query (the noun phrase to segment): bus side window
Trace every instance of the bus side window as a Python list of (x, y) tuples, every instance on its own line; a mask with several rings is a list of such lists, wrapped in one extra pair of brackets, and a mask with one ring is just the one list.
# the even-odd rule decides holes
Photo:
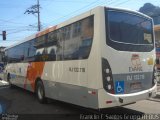
[(35, 45), (35, 39), (34, 39), (29, 42), (28, 54), (27, 52), (28, 56), (28, 61), (35, 61), (36, 50)]
[(37, 62), (42, 61), (42, 58), (41, 58), (44, 48), (39, 48), (36, 50), (35, 61)]
[(44, 48), (40, 57), (40, 60), (43, 61), (48, 61), (49, 57), (48, 56), (48, 52), (47, 48)]
[(46, 36), (48, 35), (43, 35), (35, 39), (35, 45), (34, 45), (36, 49), (35, 60), (36, 61), (43, 61), (42, 56), (43, 58), (43, 52), (45, 47), (46, 41)]
[(56, 47), (54, 46), (50, 46), (52, 47), (48, 47), (49, 62), (50, 61), (55, 61), (56, 59)]
[(87, 59), (89, 55), (93, 39), (93, 16), (92, 16), (88, 18), (83, 20), (82, 25), (82, 32), (83, 30), (81, 37), (81, 42), (79, 46), (79, 59)]
[(56, 59), (56, 54), (57, 46), (58, 34), (57, 30), (55, 31), (51, 31), (53, 32), (48, 33), (48, 41), (47, 45), (48, 55), (49, 58), (47, 59), (50, 61), (55, 61)]
[(63, 33), (63, 29), (62, 28), (58, 30), (57, 33), (57, 52), (56, 50), (57, 56), (57, 60), (60, 60), (58, 61), (63, 60), (63, 51), (64, 47), (63, 43), (64, 45)]
[(81, 21), (79, 21), (73, 24), (73, 35), (72, 36), (73, 38), (79, 36), (81, 32)]
[(72, 35), (71, 35), (70, 39), (66, 40), (65, 39), (64, 46), (64, 59), (67, 60), (74, 60), (83, 59), (87, 59), (89, 55), (92, 43), (93, 37), (93, 16), (91, 16), (89, 17), (84, 19), (76, 22), (71, 25), (69, 26), (71, 26), (71, 30), (70, 30)]

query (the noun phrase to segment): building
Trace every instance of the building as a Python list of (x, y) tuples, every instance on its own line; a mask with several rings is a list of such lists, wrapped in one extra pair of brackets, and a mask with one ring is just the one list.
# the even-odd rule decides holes
[(159, 25), (155, 25), (154, 28), (155, 34), (155, 38), (157, 47), (160, 47), (160, 23)]
[(2, 59), (4, 55), (4, 51), (5, 47), (0, 47), (0, 64), (2, 61)]
[(160, 23), (159, 25), (155, 25), (154, 28), (155, 35), (156, 49), (156, 63), (157, 69), (160, 73)]

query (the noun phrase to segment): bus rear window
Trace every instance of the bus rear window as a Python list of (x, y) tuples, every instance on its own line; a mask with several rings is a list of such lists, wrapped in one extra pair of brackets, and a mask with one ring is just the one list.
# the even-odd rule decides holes
[(111, 40), (113, 40), (119, 42), (125, 43), (138, 44), (151, 44), (153, 43), (152, 36), (152, 24), (151, 20), (150, 20), (146, 18), (141, 17), (137, 15), (126, 13), (125, 12), (121, 12), (109, 11), (108, 13), (109, 31)]
[[(147, 49), (152, 47), (153, 49), (153, 34), (152, 19), (148, 18), (137, 13), (136, 15), (136, 13), (121, 11), (112, 10), (108, 10), (106, 13), (106, 29), (109, 41), (113, 44), (117, 44), (116, 46), (114, 45), (113, 46), (117, 47), (115, 48), (120, 50), (122, 49), (118, 47), (123, 47), (123, 51), (124, 50), (125, 50), (124, 48), (129, 47), (126, 45), (130, 45), (132, 49), (129, 50), (137, 50), (137, 45), (138, 46), (141, 47), (142, 50)], [(142, 48), (143, 47), (141, 46), (146, 46), (146, 45), (151, 47)], [(118, 45), (121, 44), (120, 46)], [(134, 48), (135, 46), (136, 48)]]

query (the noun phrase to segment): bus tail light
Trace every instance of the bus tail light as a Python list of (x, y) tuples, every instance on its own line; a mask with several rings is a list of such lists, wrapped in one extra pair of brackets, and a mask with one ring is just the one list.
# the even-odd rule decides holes
[(103, 58), (102, 59), (102, 70), (103, 84), (104, 89), (108, 92), (114, 94), (114, 85), (112, 73), (111, 68), (107, 60)]

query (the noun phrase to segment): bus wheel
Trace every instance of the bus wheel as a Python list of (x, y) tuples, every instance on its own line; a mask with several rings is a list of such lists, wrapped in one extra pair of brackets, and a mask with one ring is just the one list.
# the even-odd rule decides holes
[(45, 103), (46, 101), (44, 87), (42, 81), (38, 81), (36, 85), (36, 94), (39, 102), (41, 103)]

